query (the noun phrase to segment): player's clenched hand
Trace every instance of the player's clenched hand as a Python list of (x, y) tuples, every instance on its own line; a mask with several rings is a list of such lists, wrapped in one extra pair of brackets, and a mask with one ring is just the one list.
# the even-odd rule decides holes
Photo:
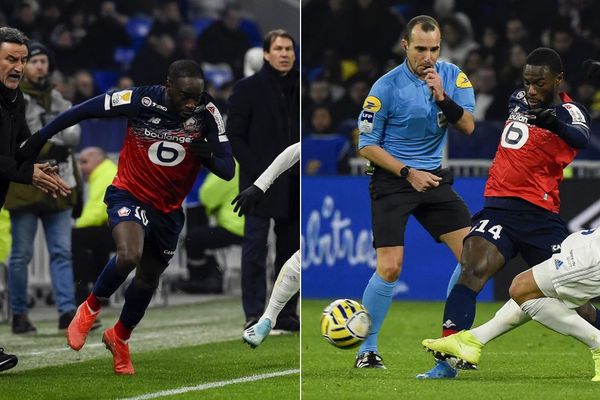
[(255, 209), (256, 206), (262, 198), (264, 194), (262, 190), (255, 185), (252, 185), (241, 192), (235, 197), (231, 203), (234, 207), (233, 211), (239, 215), (240, 217), (247, 214)]
[(57, 166), (52, 166), (48, 163), (36, 163), (34, 166), (32, 181), (32, 185), (38, 188), (44, 192), (51, 194), (55, 199), (59, 195), (66, 196), (71, 193), (71, 190), (66, 182), (59, 177), (57, 173)]
[(425, 79), (427, 86), (431, 89), (433, 97), (436, 101), (443, 101), (444, 97), (444, 92), (441, 79), (437, 72), (436, 72), (435, 68), (431, 67), (424, 70), (426, 74)]
[(438, 187), (442, 178), (428, 172), (415, 169), (410, 169), (408, 177), (406, 179), (413, 187), (417, 192), (424, 192), (432, 188)]
[(204, 163), (209, 162), (213, 156), (212, 145), (208, 142), (204, 140), (197, 141), (192, 141), (190, 144), (190, 149), (191, 151), (197, 159)]
[(558, 128), (559, 122), (554, 113), (552, 109), (547, 109), (538, 108), (529, 110), (528, 114), (534, 118), (528, 118), (528, 123), (553, 132), (557, 132)]

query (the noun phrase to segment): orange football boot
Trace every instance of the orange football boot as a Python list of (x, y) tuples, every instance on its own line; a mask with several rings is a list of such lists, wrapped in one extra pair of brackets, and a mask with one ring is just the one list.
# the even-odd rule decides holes
[(100, 312), (100, 310), (93, 312), (85, 300), (78, 308), (75, 315), (67, 328), (67, 341), (69, 346), (74, 350), (79, 351), (85, 343), (86, 338), (98, 316)]
[(131, 362), (128, 344), (119, 338), (116, 334), (114, 327), (111, 327), (104, 332), (102, 340), (106, 347), (113, 355), (114, 368), (115, 374), (133, 375), (135, 372)]

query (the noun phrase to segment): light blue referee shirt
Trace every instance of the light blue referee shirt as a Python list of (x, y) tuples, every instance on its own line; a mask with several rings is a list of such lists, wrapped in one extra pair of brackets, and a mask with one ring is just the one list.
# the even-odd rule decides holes
[[(442, 153), (447, 139), (447, 121), (434, 99), (431, 91), (423, 80), (417, 78), (410, 70), (405, 60), (401, 65), (388, 72), (376, 81), (363, 105), (363, 109), (358, 119), (359, 131), (359, 149), (369, 145), (376, 145), (381, 147), (405, 164), (415, 169), (433, 170), (441, 166)], [(473, 88), (467, 76), (455, 64), (439, 61), (434, 66), (440, 76), (445, 94), (467, 111), (473, 112), (475, 101)]]

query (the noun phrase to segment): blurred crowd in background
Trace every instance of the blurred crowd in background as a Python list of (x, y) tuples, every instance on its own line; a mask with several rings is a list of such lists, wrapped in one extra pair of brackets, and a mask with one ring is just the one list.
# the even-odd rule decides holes
[[(347, 160), (354, 157), (357, 138), (356, 120), (372, 84), (383, 74), (403, 62), (404, 56), (400, 41), (406, 23), (414, 16), (424, 14), (433, 16), (440, 23), (442, 35), (441, 59), (459, 65), (471, 80), (476, 94), (475, 118), (486, 135), (488, 126), (498, 134), (483, 158), (488, 158), (495, 150), (500, 132), (495, 124), (485, 124), (489, 121), (504, 121), (507, 116), (507, 101), (510, 94), (522, 86), (521, 71), (528, 53), (539, 46), (551, 47), (561, 55), (565, 72), (564, 90), (589, 110), (594, 121), (600, 120), (600, 90), (584, 80), (581, 65), (586, 58), (600, 58), (600, 25), (596, 22), (600, 11), (600, 2), (592, 0), (376, 0), (308, 0), (303, 3), (302, 13), (303, 133), (303, 157), (314, 148), (323, 149), (326, 142), (338, 162), (329, 168), (322, 163), (304, 164), (303, 173), (344, 173), (350, 170)], [(481, 158), (479, 153), (461, 154), (459, 158)]]
[(31, 39), (41, 42), (51, 49), (52, 82), (65, 97), (77, 104), (112, 87), (122, 88), (164, 83), (168, 65), (176, 59), (190, 58), (202, 63), (207, 75), (208, 90), (217, 100), (219, 108), (224, 107), (233, 82), (243, 76), (244, 56), (249, 48), (262, 45), (262, 33), (256, 23), (244, 13), (238, 2), (219, 0), (88, 0), (7, 0), (0, 3), (0, 26), (8, 25), (20, 29)]

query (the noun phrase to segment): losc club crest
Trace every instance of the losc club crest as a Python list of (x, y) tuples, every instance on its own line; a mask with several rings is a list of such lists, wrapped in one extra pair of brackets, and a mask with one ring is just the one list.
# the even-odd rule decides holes
[(131, 211), (129, 208), (125, 207), (121, 207), (117, 212), (120, 218), (121, 217), (125, 217), (130, 215)]
[(196, 130), (197, 126), (198, 126), (198, 122), (194, 117), (190, 117), (184, 122), (183, 123), (183, 127), (185, 131), (191, 131)]

